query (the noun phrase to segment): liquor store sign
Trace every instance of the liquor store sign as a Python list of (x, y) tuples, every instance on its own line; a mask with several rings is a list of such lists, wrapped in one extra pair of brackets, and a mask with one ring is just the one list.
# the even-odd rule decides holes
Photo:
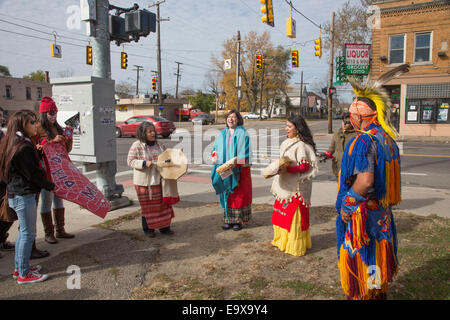
[(346, 51), (345, 60), (346, 66), (345, 70), (345, 74), (350, 75), (366, 75), (369, 73), (370, 63), (370, 44), (345, 44), (345, 53)]

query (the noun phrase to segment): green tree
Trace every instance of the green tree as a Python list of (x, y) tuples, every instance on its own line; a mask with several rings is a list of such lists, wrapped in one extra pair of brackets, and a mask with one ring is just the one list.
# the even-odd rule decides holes
[(204, 112), (209, 113), (214, 107), (215, 109), (215, 98), (214, 94), (206, 94), (199, 90), (198, 90), (195, 96), (189, 96), (189, 101), (192, 106), (196, 108), (198, 108)]
[(0, 74), (1, 76), (5, 76), (10, 77), (11, 75), (8, 67), (1, 65), (0, 66)]
[(34, 72), (31, 72), (30, 74), (23, 76), (23, 78), (35, 81), (39, 81), (44, 82), (45, 80), (45, 72), (42, 70), (38, 70)]

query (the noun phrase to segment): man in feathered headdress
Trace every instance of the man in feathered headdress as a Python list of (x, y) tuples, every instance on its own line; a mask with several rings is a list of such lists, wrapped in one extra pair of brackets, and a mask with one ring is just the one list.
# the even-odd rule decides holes
[(342, 287), (348, 299), (385, 299), (389, 285), (397, 271), (397, 235), (391, 207), (401, 202), (400, 183), (400, 161), (399, 150), (394, 140), (398, 135), (390, 122), (391, 103), (389, 97), (381, 85), (400, 73), (408, 71), (408, 64), (399, 67), (382, 76), (373, 84), (361, 85), (349, 78), (356, 96), (350, 107), (350, 120), (358, 135), (347, 143), (342, 160), (339, 181), (339, 189), (336, 204), (338, 216), (336, 221), (337, 237), (337, 249)]

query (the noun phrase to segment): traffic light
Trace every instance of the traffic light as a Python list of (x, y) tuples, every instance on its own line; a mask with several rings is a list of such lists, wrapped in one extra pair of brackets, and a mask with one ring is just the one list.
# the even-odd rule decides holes
[(274, 20), (273, 9), (272, 0), (260, 0), (260, 3), (264, 5), (261, 8), (261, 13), (265, 14), (263, 15), (261, 19), (263, 23), (266, 23), (271, 26), (274, 27)]
[(263, 55), (259, 53), (255, 55), (255, 63), (256, 69), (262, 69), (263, 67)]
[(121, 52), (121, 68), (123, 69), (127, 69), (127, 64), (128, 66), (127, 61), (128, 63), (127, 54), (128, 53), (123, 52)]
[(156, 90), (156, 85), (157, 81), (156, 78), (152, 78), (152, 88), (155, 92)]
[(320, 58), (322, 54), (321, 49), (321, 39), (319, 36), (319, 38), (315, 40), (315, 56), (318, 56)]
[(335, 87), (331, 87), (330, 86), (329, 91), (330, 96), (331, 96), (336, 92), (336, 88)]
[(92, 47), (88, 45), (87, 47), (86, 45), (86, 64), (91, 65), (92, 65), (93, 61), (92, 51)]
[(294, 68), (298, 68), (299, 64), (298, 63), (298, 50), (295, 50), (291, 51), (291, 67)]

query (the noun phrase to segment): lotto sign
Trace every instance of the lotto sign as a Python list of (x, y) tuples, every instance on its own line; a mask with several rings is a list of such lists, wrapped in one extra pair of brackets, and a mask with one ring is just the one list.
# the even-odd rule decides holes
[(76, 203), (100, 217), (104, 218), (111, 207), (110, 203), (98, 189), (95, 185), (88, 180), (75, 166), (70, 159), (63, 143), (47, 143), (43, 145), (43, 150), (45, 154), (46, 165), (47, 171), (51, 178), (51, 180), (55, 185), (54, 191), (55, 195), (69, 201)]
[(370, 44), (345, 44), (345, 53), (346, 51), (345, 60), (346, 67), (345, 70), (345, 74), (350, 75), (366, 75), (369, 73), (370, 61)]

